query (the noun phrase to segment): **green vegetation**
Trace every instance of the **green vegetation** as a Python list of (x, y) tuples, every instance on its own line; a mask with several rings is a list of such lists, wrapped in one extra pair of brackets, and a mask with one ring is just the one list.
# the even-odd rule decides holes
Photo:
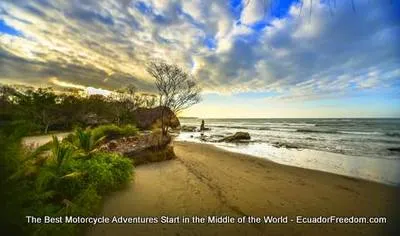
[(102, 137), (106, 137), (106, 139), (112, 139), (117, 138), (123, 136), (127, 136), (136, 135), (138, 131), (139, 130), (135, 127), (131, 125), (119, 126), (112, 124), (108, 125), (104, 125), (97, 127), (92, 130), (92, 135), (95, 140), (96, 140)]
[(55, 137), (49, 143), (32, 150), (22, 146), (21, 139), (26, 133), (26, 127), (18, 127), (12, 130), (2, 129), (0, 133), (0, 147), (2, 151), (0, 155), (1, 177), (1, 189), (8, 191), (1, 191), (0, 200), (5, 205), (2, 209), (1, 216), (2, 228), (10, 229), (10, 235), (71, 235), (78, 232), (79, 228), (73, 224), (27, 224), (24, 216), (60, 216), (69, 215), (84, 216), (95, 215), (100, 205), (101, 196), (122, 186), (130, 179), (133, 173), (133, 166), (131, 160), (114, 153), (104, 153), (95, 150), (101, 140), (110, 135), (130, 135), (135, 133), (136, 129), (131, 126), (122, 127), (106, 126), (101, 126), (93, 130), (76, 129), (75, 133), (62, 141)]
[(83, 127), (96, 126), (106, 124), (114, 124), (118, 125), (131, 124), (135, 124), (134, 110), (140, 107), (144, 107), (149, 108), (154, 106), (156, 102), (156, 95), (142, 94), (137, 94), (134, 86), (129, 86), (125, 89), (114, 91), (110, 96), (96, 95), (86, 95), (81, 91), (67, 92), (61, 93), (54, 91), (50, 88), (27, 88), (4, 86), (0, 85), (0, 126), (13, 121), (28, 122), (35, 124), (32, 129), (28, 134), (47, 133), (51, 131), (70, 130), (74, 127)]
[[(138, 131), (135, 125), (138, 108), (152, 108), (158, 103), (161, 107), (161, 117), (156, 110), (141, 113), (153, 123), (161, 119), (162, 129), (141, 139), (141, 144), (146, 150), (132, 154), (138, 163), (144, 163), (172, 159), (174, 156), (172, 147), (167, 146), (171, 140), (168, 132), (167, 111), (174, 113), (198, 102), (200, 90), (187, 73), (175, 66), (165, 64), (161, 65), (169, 70), (162, 71), (164, 76), (159, 75), (156, 85), (159, 95), (137, 94), (134, 86), (112, 92), (109, 96), (84, 94), (83, 90), (54, 91), (50, 88), (37, 88), (0, 85), (0, 170), (1, 184), (0, 199), (2, 206), (0, 216), (1, 228), (6, 230), (9, 235), (73, 235), (79, 231), (79, 226), (72, 224), (27, 224), (26, 216), (84, 216), (95, 215), (100, 205), (101, 197), (128, 182), (133, 173), (133, 161), (116, 153), (99, 151), (105, 149), (101, 145), (111, 140), (126, 136), (136, 135)], [(28, 135), (61, 131), (70, 131), (75, 131), (61, 141), (55, 135), (51, 142), (36, 148), (23, 146), (22, 138)], [(141, 128), (150, 128), (154, 124), (150, 124)]]

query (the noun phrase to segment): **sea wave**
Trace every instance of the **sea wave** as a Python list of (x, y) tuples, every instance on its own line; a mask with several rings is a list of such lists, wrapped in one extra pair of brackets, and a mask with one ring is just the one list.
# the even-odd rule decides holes
[(277, 148), (296, 149), (300, 149), (302, 147), (298, 144), (287, 142), (279, 141), (281, 142), (273, 142), (272, 145), (273, 146)]
[[(380, 132), (374, 131), (370, 132), (364, 131), (354, 131), (336, 130), (324, 130), (306, 129), (297, 129), (296, 132), (307, 133), (319, 133), (336, 134), (340, 134), (359, 135), (375, 135), (375, 136), (379, 135), (383, 135), (385, 134)], [(397, 134), (393, 134), (391, 135), (395, 135)]]
[(258, 127), (257, 130), (271, 130), (271, 128), (267, 127)]
[(386, 136), (393, 137), (400, 137), (400, 132), (389, 132), (385, 133)]
[(313, 127), (317, 125), (313, 123), (312, 123), (284, 123), (285, 126), (301, 127)]
[[(212, 120), (206, 120), (206, 126), (211, 128), (205, 135), (214, 135), (227, 136), (239, 131), (243, 131), (249, 133), (254, 144), (261, 144), (266, 143), (272, 146), (284, 148), (293, 148), (318, 150), (354, 156), (359, 156), (384, 159), (400, 158), (397, 151), (388, 148), (400, 147), (400, 119), (393, 120), (377, 119), (275, 119), (277, 120), (269, 119), (261, 120), (247, 119), (234, 120), (224, 119), (216, 119)], [(196, 133), (192, 134), (183, 134), (189, 140), (198, 140)], [(199, 126), (200, 122), (184, 122), (183, 120), (182, 124)]]
[(245, 126), (237, 126), (221, 125), (209, 125), (209, 127), (221, 128), (232, 129), (251, 129), (251, 127)]
[(370, 132), (354, 131), (338, 131), (338, 133), (345, 134), (361, 135), (383, 135), (383, 133), (379, 132)]
[(320, 130), (304, 129), (297, 129), (296, 132), (307, 133), (323, 133), (334, 134), (338, 133), (337, 131), (333, 130)]
[(209, 127), (214, 128), (212, 127), (217, 128), (233, 129), (237, 129), (254, 130), (271, 130), (271, 128), (269, 127), (250, 126), (235, 126), (219, 125), (209, 125)]
[(331, 122), (333, 123), (318, 123), (314, 126), (319, 127), (355, 127), (360, 125), (356, 123), (335, 123)]
[(270, 130), (275, 131), (290, 132), (296, 132), (297, 130), (298, 129), (290, 128), (270, 128)]

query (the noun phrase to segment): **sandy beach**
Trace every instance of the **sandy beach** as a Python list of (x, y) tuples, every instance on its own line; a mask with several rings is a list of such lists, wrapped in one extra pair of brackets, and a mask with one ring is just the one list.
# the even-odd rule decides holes
[(399, 213), (396, 209), (400, 188), (367, 181), (311, 170), (281, 165), (267, 160), (230, 152), (209, 145), (184, 142), (175, 142), (174, 147), (177, 158), (171, 161), (138, 166), (135, 171), (135, 178), (127, 188), (113, 194), (105, 199), (103, 209), (100, 215), (111, 216), (215, 216), (288, 216), (291, 220), (298, 216), (387, 216), (388, 224), (297, 224), (293, 221), (286, 224), (103, 224), (89, 227), (85, 235), (388, 235), (388, 230), (393, 230), (393, 225), (399, 218)]

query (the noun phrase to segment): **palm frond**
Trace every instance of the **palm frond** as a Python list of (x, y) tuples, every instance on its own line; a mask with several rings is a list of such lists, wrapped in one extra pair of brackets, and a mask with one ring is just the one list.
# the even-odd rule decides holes
[(86, 174), (83, 172), (76, 171), (65, 175), (60, 178), (63, 179), (71, 179), (80, 177)]
[(25, 160), (26, 161), (37, 158), (37, 157), (41, 155), (45, 152), (50, 150), (52, 146), (52, 141), (49, 142), (38, 147), (32, 152), (29, 154)]
[(53, 136), (53, 142), (52, 151), (53, 157), (55, 161), (58, 170), (61, 166), (61, 165), (73, 155), (73, 149), (70, 145), (61, 143), (56, 136)]
[(36, 189), (38, 192), (42, 192), (43, 191), (49, 186), (51, 182), (57, 178), (57, 176), (53, 169), (47, 166), (41, 168), (35, 182)]
[(92, 139), (92, 148), (94, 148), (98, 146), (102, 141), (106, 139), (106, 136), (102, 136), (102, 137), (96, 139), (98, 140)]

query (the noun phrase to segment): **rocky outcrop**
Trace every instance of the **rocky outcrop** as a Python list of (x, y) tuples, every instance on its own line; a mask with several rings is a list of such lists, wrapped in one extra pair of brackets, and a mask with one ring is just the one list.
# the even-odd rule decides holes
[(175, 158), (173, 147), (170, 143), (171, 143), (171, 137), (167, 136), (161, 137), (161, 135), (157, 133), (148, 133), (139, 135), (136, 136), (126, 137), (110, 141), (100, 147), (101, 151), (111, 152), (115, 152), (119, 153), (124, 156), (130, 158), (134, 161), (134, 165), (138, 165), (146, 163), (168, 160)]
[(203, 130), (196, 128), (198, 127), (193, 126), (189, 126), (183, 125), (180, 130), (184, 132), (194, 132), (209, 131), (211, 130), (211, 128), (205, 127), (203, 127)]
[[(139, 108), (135, 110), (134, 114), (136, 121), (136, 126), (141, 129), (150, 129), (161, 126), (161, 120), (163, 107), (159, 106), (160, 107), (152, 108)], [(180, 126), (180, 124), (179, 120), (171, 109), (167, 108), (165, 108), (164, 113), (164, 121), (166, 125), (172, 128), (176, 128)]]
[(196, 132), (197, 130), (198, 129), (194, 126), (188, 126), (184, 125), (181, 127), (181, 131), (188, 132)]
[(393, 148), (388, 148), (389, 151), (394, 152), (399, 152), (400, 154), (400, 147), (395, 147)]
[(231, 135), (223, 138), (218, 141), (220, 142), (238, 142), (247, 141), (251, 139), (250, 134), (247, 132), (237, 132), (233, 135)]

